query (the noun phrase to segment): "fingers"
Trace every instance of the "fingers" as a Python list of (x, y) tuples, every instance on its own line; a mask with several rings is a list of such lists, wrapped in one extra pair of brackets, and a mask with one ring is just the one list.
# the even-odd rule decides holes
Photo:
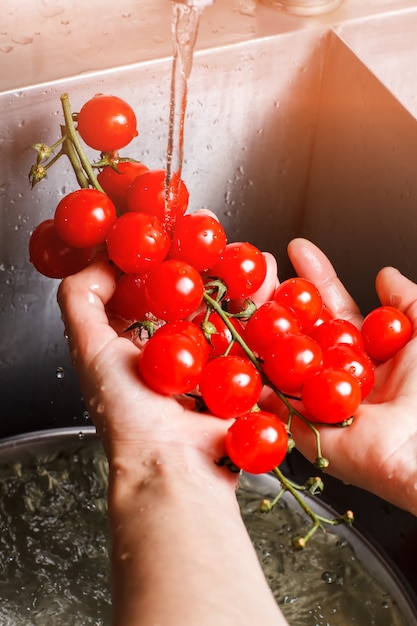
[(398, 308), (409, 316), (417, 327), (417, 285), (402, 274), (396, 269), (392, 267), (386, 267), (379, 272), (376, 279), (376, 287), (378, 295), (382, 304)]
[(117, 336), (114, 330), (110, 327), (105, 310), (105, 304), (110, 298), (114, 291), (116, 282), (115, 277), (115, 271), (106, 260), (102, 259), (92, 264), (80, 272), (64, 279), (60, 285), (57, 297), (60, 306), (72, 356), (76, 365), (87, 367), (106, 344)]
[(303, 277), (313, 282), (319, 290), (326, 305), (335, 317), (347, 319), (358, 327), (362, 322), (362, 317), (356, 304), (339, 279), (330, 261), (321, 250), (311, 242), (302, 238), (296, 238), (289, 243), (288, 252), (291, 261), (298, 275)]
[(254, 303), (258, 306), (271, 299), (274, 292), (278, 284), (277, 275), (277, 265), (275, 257), (271, 254), (267, 252), (263, 252), (266, 262), (266, 276), (262, 285), (251, 297)]

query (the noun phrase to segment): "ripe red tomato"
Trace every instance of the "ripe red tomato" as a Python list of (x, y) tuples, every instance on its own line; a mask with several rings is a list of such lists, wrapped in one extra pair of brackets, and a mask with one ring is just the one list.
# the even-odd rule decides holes
[(345, 344), (336, 344), (323, 351), (323, 361), (324, 367), (328, 367), (336, 369), (344, 369), (357, 379), (361, 389), (361, 396), (363, 401), (368, 396), (373, 387), (375, 378), (374, 366), (370, 358), (366, 352), (357, 346)]
[(146, 272), (164, 260), (169, 251), (170, 241), (169, 237), (160, 221), (155, 217), (139, 213), (125, 213), (117, 219), (107, 236), (107, 246), (109, 258), (125, 273), (134, 273), (138, 274)]
[(134, 212), (140, 212), (155, 216), (164, 224), (171, 228), (177, 218), (182, 216), (188, 207), (189, 193), (185, 184), (181, 179), (178, 188), (178, 195), (176, 192), (177, 179), (173, 178), (170, 183), (168, 202), (166, 203), (166, 170), (149, 170), (143, 174), (132, 182), (126, 196), (127, 210)]
[(201, 272), (210, 268), (219, 260), (226, 246), (226, 235), (224, 229), (216, 219), (209, 215), (201, 213), (191, 213), (177, 219), (172, 237), (172, 242), (169, 257), (182, 260), (194, 266), (197, 270)]
[[(185, 332), (184, 325), (177, 329), (171, 328), (170, 324), (166, 324), (157, 330), (153, 336), (146, 342), (138, 357), (138, 369), (142, 378), (151, 389), (163, 395), (174, 395), (186, 393), (192, 391), (199, 383), (202, 370), (206, 360), (205, 353), (200, 343), (195, 340), (195, 331), (199, 331), (194, 324), (191, 333)], [(202, 341), (206, 341), (203, 336)]]
[(97, 177), (99, 183), (105, 192), (110, 198), (116, 207), (119, 213), (123, 213), (127, 211), (127, 203), (126, 196), (130, 185), (132, 184), (136, 177), (149, 170), (143, 163), (134, 161), (121, 161), (116, 164), (117, 169), (109, 165), (104, 167), (98, 174)]
[(250, 348), (262, 357), (266, 349), (270, 346), (271, 342), (275, 336), (287, 332), (297, 333), (301, 331), (295, 312), (280, 303), (273, 301), (268, 301), (261, 305), (249, 319), (245, 327), (245, 339)]
[(146, 307), (146, 303), (144, 295), (144, 287), (146, 279), (146, 274), (122, 274), (117, 281), (115, 291), (111, 299), (107, 304), (107, 309), (117, 316), (129, 321), (137, 321), (144, 320), (147, 312)]
[(287, 393), (295, 393), (300, 391), (305, 381), (307, 376), (321, 369), (323, 365), (323, 357), (321, 347), (310, 337), (300, 333), (285, 333), (276, 336), (270, 343), (269, 347), (264, 350), (264, 357), (263, 370), (271, 382), (280, 390)]
[(300, 326), (304, 332), (309, 332), (319, 317), (323, 308), (323, 304), (320, 292), (313, 283), (306, 279), (300, 277), (297, 277), (286, 280), (278, 286), (273, 296), (273, 300), (293, 309), (297, 316)]
[(359, 406), (361, 402), (361, 390), (358, 381), (347, 371), (343, 369), (324, 368), (308, 377), (304, 384), (301, 395), (302, 400), (309, 418), (318, 423), (333, 424), (340, 423), (352, 417)]
[(145, 293), (148, 310), (157, 318), (167, 321), (184, 319), (196, 311), (203, 299), (204, 285), (201, 277), (195, 268), (184, 262), (171, 259), (158, 264), (150, 271), (145, 286)]
[(81, 137), (88, 146), (101, 152), (111, 152), (119, 150), (129, 144), (138, 134), (136, 116), (131, 106), (120, 98), (111, 95), (97, 94), (83, 105), (77, 116), (77, 130)]
[(222, 356), (208, 361), (203, 371), (200, 383), (200, 393), (210, 412), (221, 418), (232, 418), (243, 414), (253, 408), (259, 398), (262, 388), (262, 380), (259, 372), (248, 359), (236, 356)]
[(391, 358), (408, 343), (412, 336), (412, 326), (411, 322), (407, 316), (396, 308), (388, 306), (381, 306), (370, 312), (364, 319), (361, 331), (363, 337), (365, 350), (369, 354), (370, 358), (377, 362), (384, 362)]
[(165, 334), (183, 333), (193, 339), (199, 346), (203, 354), (204, 362), (208, 362), (210, 347), (202, 330), (193, 323), (187, 320), (177, 320), (164, 324), (160, 329), (160, 335)]
[(228, 456), (235, 465), (244, 471), (254, 474), (268, 473), (280, 465), (286, 456), (288, 448), (288, 435), (285, 425), (273, 414), (263, 411), (254, 411), (239, 418), (233, 423), (226, 434), (225, 445)]
[[(209, 337), (208, 342), (210, 359), (221, 356), (228, 350), (228, 354), (238, 356), (245, 357), (246, 354), (240, 344), (236, 342), (229, 348), (232, 338), (232, 333), (220, 316), (214, 311), (210, 312), (207, 320), (205, 310), (195, 316), (191, 321), (202, 329), (204, 333), (208, 333)], [(242, 324), (235, 318), (228, 319), (241, 337), (245, 333)], [(211, 332), (207, 331), (208, 326)]]
[(104, 242), (108, 232), (117, 219), (115, 206), (107, 195), (95, 189), (89, 188), (83, 188), (70, 193), (61, 199), (56, 208), (54, 218), (57, 233), (69, 246), (81, 248), (93, 247)]
[(347, 320), (338, 318), (334, 318), (324, 322), (320, 325), (314, 328), (309, 334), (319, 343), (323, 350), (325, 350), (337, 344), (347, 344), (356, 346), (362, 349), (364, 345), (361, 333), (352, 323)]
[(266, 273), (266, 262), (265, 258), (260, 250), (251, 244), (246, 242), (235, 242), (227, 244), (221, 258), (210, 270), (210, 274), (221, 279), (225, 284), (227, 288), (227, 298), (230, 300), (236, 300), (248, 298), (259, 289), (265, 279)]
[(57, 278), (61, 279), (65, 277), (76, 273), (88, 265), (92, 255), (92, 248), (84, 249), (69, 247), (59, 236), (56, 230), (55, 224), (53, 219), (48, 219), (39, 224), (32, 233), (29, 242), (29, 257), (31, 262), (39, 273), (50, 278)]

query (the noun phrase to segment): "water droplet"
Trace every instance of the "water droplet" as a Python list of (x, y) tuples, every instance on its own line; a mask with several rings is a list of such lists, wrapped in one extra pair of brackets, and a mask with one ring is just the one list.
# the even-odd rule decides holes
[(84, 434), (81, 430), (78, 434), (78, 438), (79, 440), (83, 440), (84, 438)]
[(65, 372), (63, 367), (61, 366), (60, 366), (56, 368), (56, 378), (60, 380), (64, 378)]

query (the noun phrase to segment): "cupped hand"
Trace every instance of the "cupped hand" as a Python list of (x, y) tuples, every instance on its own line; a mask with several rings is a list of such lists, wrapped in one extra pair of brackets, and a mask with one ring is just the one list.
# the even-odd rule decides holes
[(216, 418), (189, 410), (173, 398), (160, 395), (150, 390), (141, 380), (137, 370), (138, 348), (128, 335), (119, 334), (110, 323), (105, 307), (114, 292), (116, 282), (115, 271), (104, 256), (79, 273), (63, 280), (58, 291), (58, 297), (73, 362), (79, 378), (86, 405), (109, 458), (137, 456), (144, 454), (166, 454), (169, 449), (174, 455), (178, 449), (180, 459), (185, 447), (199, 451), (210, 464), (224, 456), (224, 435), (231, 421)]
[[(412, 339), (394, 358), (376, 367), (376, 379), (374, 389), (355, 414), (353, 424), (346, 428), (327, 426), (320, 427), (322, 453), (330, 462), (328, 472), (344, 481), (365, 489), (417, 515), (417, 286), (393, 267), (385, 267), (376, 277), (376, 288), (381, 304), (394, 306), (405, 312), (412, 322), (414, 331)], [(334, 269), (327, 257), (312, 243), (303, 239), (295, 239), (289, 245), (288, 252), (293, 265), (298, 274), (314, 282), (321, 292), (324, 301), (334, 316), (347, 319), (360, 328), (362, 319), (359, 309), (338, 278)], [(298, 419), (294, 418), (292, 430), (297, 448), (308, 458), (314, 462), (316, 450), (311, 430)]]

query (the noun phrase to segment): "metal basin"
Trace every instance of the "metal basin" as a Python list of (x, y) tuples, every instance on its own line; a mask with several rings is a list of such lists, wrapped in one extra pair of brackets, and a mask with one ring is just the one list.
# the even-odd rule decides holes
[[(0, 575), (1, 621), (4, 626), (35, 626), (47, 623), (53, 626), (71, 626), (79, 623), (106, 626), (110, 623), (110, 589), (106, 505), (107, 465), (101, 446), (93, 428), (69, 428), (29, 433), (0, 441), (0, 489), (3, 493), (0, 521), (3, 535)], [(342, 526), (336, 527), (334, 533), (317, 533), (301, 553), (290, 550), (290, 538), (301, 529), (305, 521), (291, 498), (287, 498), (270, 514), (258, 514), (257, 507), (261, 499), (276, 494), (277, 482), (271, 475), (254, 476), (243, 474), (238, 495), (243, 517), (273, 591), (291, 626), (317, 624), (318, 613), (331, 626), (364, 623), (392, 626), (407, 626), (416, 623), (417, 611), (411, 600), (407, 583), (379, 552), (354, 529)], [(317, 514), (334, 515), (321, 501), (311, 497), (307, 500)]]

